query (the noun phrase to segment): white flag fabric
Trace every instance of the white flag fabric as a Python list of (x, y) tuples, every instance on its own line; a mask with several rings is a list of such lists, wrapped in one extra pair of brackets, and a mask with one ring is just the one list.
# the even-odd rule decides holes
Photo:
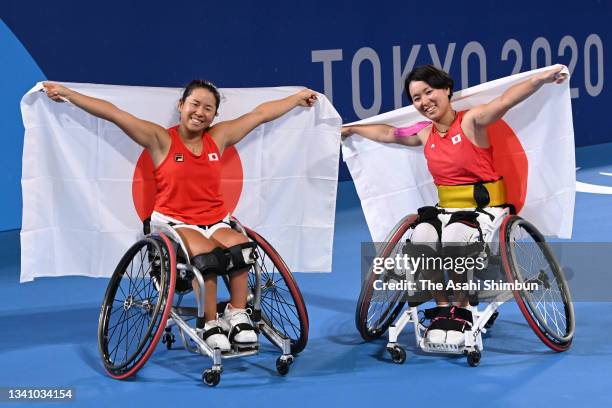
[[(529, 98), (509, 111), (503, 118), (488, 129), (493, 148), (494, 164), (505, 179), (509, 197), (521, 216), (533, 223), (544, 235), (562, 238), (571, 238), (575, 197), (575, 150), (569, 84), (568, 80), (561, 85), (547, 84)], [(415, 213), (419, 207), (436, 204), (438, 200), (433, 180), (427, 168), (422, 146), (417, 148), (373, 142), (357, 135), (353, 135), (343, 141), (343, 155), (356, 186), (372, 238), (376, 242), (382, 242), (393, 227), (404, 215)], [(510, 87), (549, 67), (518, 74), (486, 83), (455, 93), (452, 100), (454, 109), (461, 111), (489, 102)], [(409, 126), (424, 119), (412, 105), (353, 123), (358, 124), (382, 123), (398, 127)]]
[[(25, 130), (22, 179), (23, 211), (21, 238), (21, 282), (44, 276), (82, 275), (97, 277), (110, 276), (124, 251), (142, 235), (142, 206), (138, 198), (142, 181), (136, 168), (143, 160), (143, 149), (130, 139), (114, 124), (97, 118), (68, 103), (56, 103), (45, 97), (40, 82), (22, 98), (21, 107)], [(337, 186), (341, 119), (329, 101), (322, 94), (312, 109), (298, 107), (282, 117), (258, 127), (238, 144), (232, 158), (232, 171), (226, 174), (224, 164), (225, 184), (232, 186), (234, 204), (228, 203), (237, 219), (266, 238), (283, 257), (292, 271), (313, 272), (330, 272)], [(178, 123), (177, 103), (182, 90), (174, 88), (137, 87), (66, 83), (68, 87), (87, 95), (107, 100), (138, 117), (169, 127)], [(260, 103), (289, 96), (301, 89), (296, 87), (220, 89), (222, 98), (217, 121), (233, 119), (251, 110)]]

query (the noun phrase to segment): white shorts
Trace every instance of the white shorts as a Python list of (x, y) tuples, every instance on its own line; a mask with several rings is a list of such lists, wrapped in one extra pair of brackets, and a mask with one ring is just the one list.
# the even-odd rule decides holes
[(220, 221), (211, 225), (203, 226), (187, 224), (179, 220), (170, 217), (153, 210), (151, 217), (151, 228), (154, 232), (156, 225), (160, 224), (169, 225), (176, 229), (181, 228), (186, 228), (194, 230), (198, 232), (203, 236), (208, 239), (219, 229), (228, 228), (232, 228), (230, 224), (230, 216), (229, 214)]

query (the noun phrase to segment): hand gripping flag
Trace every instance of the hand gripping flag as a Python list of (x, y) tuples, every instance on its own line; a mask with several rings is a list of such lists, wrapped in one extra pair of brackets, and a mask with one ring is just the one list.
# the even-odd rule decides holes
[[(509, 201), (514, 204), (519, 214), (534, 224), (545, 235), (566, 238), (571, 237), (575, 196), (575, 155), (569, 80), (560, 85), (548, 83), (526, 100), (513, 108), (500, 120), (489, 127), (488, 131), (493, 149), (494, 166), (504, 177)], [(356, 186), (372, 238), (375, 242), (383, 241), (393, 226), (405, 215), (415, 213), (419, 207), (436, 204), (438, 200), (433, 180), (427, 168), (422, 147), (414, 148), (391, 144), (382, 144), (354, 135), (343, 140), (343, 155)], [(548, 67), (507, 77), (456, 92), (453, 97), (453, 108), (462, 111), (488, 102), (500, 95), (508, 88), (537, 73), (552, 68)], [(383, 123), (399, 127), (408, 127), (424, 119), (412, 105), (360, 121), (353, 124)], [(399, 136), (410, 137), (399, 132)]]
[[(99, 277), (110, 276), (123, 253), (142, 233), (142, 221), (152, 211), (155, 188), (152, 172), (153, 165), (149, 155), (112, 123), (94, 117), (68, 103), (56, 103), (48, 99), (39, 83), (22, 98), (21, 107), (25, 130), (22, 183), (23, 193), (23, 214), (21, 238), (21, 282), (43, 276), (81, 275)], [(233, 148), (226, 149), (223, 156), (222, 189), (228, 208), (240, 222), (266, 237), (294, 271), (330, 271), (338, 170), (340, 117), (326, 98), (321, 95), (312, 109), (298, 107), (282, 117), (258, 127)], [(178, 123), (177, 103), (181, 94), (179, 89), (81, 84), (65, 84), (71, 88), (87, 95), (107, 100), (138, 117), (168, 127)], [(263, 102), (288, 96), (298, 91), (294, 86), (281, 88), (220, 89), (222, 97), (218, 121), (236, 118)]]

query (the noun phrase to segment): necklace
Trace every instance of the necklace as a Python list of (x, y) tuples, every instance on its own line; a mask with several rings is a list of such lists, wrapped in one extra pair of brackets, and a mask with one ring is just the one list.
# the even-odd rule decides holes
[[(449, 132), (451, 126), (448, 127), (447, 129), (443, 131), (437, 128), (437, 125), (436, 127), (435, 124), (433, 126), (436, 132), (440, 134), (440, 135), (448, 133), (448, 130)], [(453, 111), (453, 118), (451, 122), (451, 124), (452, 126), (452, 121), (453, 123), (456, 117), (456, 111)]]

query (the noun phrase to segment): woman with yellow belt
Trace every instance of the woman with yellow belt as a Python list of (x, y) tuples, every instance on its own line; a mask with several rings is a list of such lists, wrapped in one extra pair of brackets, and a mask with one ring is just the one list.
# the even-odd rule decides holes
[[(423, 145), (428, 167), (438, 191), (439, 202), (437, 206), (419, 209), (419, 223), (414, 229), (411, 242), (425, 244), (435, 249), (438, 243), (472, 243), (495, 231), (508, 211), (506, 202), (504, 181), (493, 166), (492, 153), (487, 127), (504, 116), (507, 111), (527, 98), (547, 83), (562, 83), (568, 76), (562, 73), (562, 66), (545, 71), (509, 88), (500, 96), (488, 103), (462, 112), (455, 111), (450, 103), (454, 81), (447, 73), (432, 66), (417, 66), (405, 79), (405, 91), (416, 110), (432, 122), (414, 133), (383, 124), (346, 126), (341, 130), (343, 138), (354, 134), (383, 143), (395, 143), (410, 146)], [(445, 292), (434, 292), (434, 297), (437, 304), (436, 312), (426, 333), (426, 340), (431, 343), (461, 344), (464, 340), (463, 331), (472, 325), (472, 314), (467, 308), (467, 297), (456, 296), (451, 306)]]

